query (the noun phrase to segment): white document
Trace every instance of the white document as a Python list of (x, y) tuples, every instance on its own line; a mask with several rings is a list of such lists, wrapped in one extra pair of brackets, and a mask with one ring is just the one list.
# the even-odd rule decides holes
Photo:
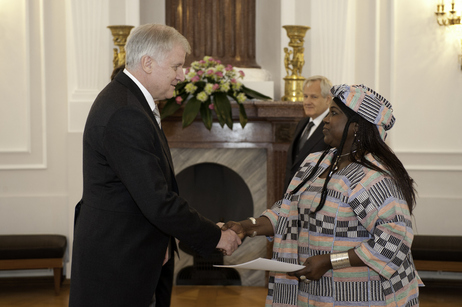
[(269, 271), (284, 272), (291, 272), (299, 270), (304, 268), (304, 265), (299, 265), (281, 262), (279, 261), (262, 258), (258, 258), (251, 261), (245, 263), (233, 265), (214, 265), (214, 267), (238, 268), (244, 269), (261, 270)]

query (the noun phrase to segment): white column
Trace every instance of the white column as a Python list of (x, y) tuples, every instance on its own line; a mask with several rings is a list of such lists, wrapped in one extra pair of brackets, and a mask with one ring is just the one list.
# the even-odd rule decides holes
[(353, 83), (355, 79), (355, 44), (356, 40), (355, 29), (355, 22), (356, 18), (355, 7), (356, 0), (333, 0), (329, 1), (311, 1), (311, 55), (311, 75), (322, 75), (328, 77), (334, 84), (341, 83)]
[(68, 72), (68, 92), (69, 98), (68, 102), (69, 106), (68, 112), (69, 120), (68, 126), (69, 132), (77, 132), (82, 131), (90, 106), (98, 93), (109, 80), (110, 76), (112, 61), (112, 54), (109, 48), (112, 38), (109, 29), (107, 29), (109, 17), (109, 4), (108, 0), (93, 1), (94, 0), (67, 0), (67, 34), (68, 40), (67, 44), (68, 56), (67, 64)]

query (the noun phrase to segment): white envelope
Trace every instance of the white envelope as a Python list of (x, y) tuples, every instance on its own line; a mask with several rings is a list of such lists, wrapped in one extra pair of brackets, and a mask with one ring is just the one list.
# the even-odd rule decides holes
[(262, 270), (268, 271), (285, 272), (291, 272), (299, 270), (304, 268), (306, 266), (281, 262), (279, 261), (262, 258), (258, 258), (241, 264), (231, 265), (214, 265), (214, 267), (237, 268), (243, 269)]

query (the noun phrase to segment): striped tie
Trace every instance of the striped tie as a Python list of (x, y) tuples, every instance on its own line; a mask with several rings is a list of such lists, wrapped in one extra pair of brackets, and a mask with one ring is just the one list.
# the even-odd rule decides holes
[(161, 128), (161, 121), (160, 112), (157, 104), (155, 104), (155, 106), (153, 110), (153, 113), (160, 128)]
[(298, 147), (298, 151), (300, 151), (303, 147), (307, 140), (311, 130), (314, 125), (314, 124), (311, 120), (305, 128), (301, 136), (300, 137)]

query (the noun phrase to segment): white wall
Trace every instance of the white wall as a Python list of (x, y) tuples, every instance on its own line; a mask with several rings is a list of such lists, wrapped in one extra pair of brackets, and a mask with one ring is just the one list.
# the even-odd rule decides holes
[[(0, 92), (12, 94), (1, 97), (0, 103), (1, 117), (12, 121), (1, 120), (0, 153), (0, 234), (43, 233), (55, 233), (68, 235), (68, 199), (67, 174), (69, 162), (67, 152), (67, 97), (66, 82), (67, 78), (66, 59), (65, 5), (63, 1), (0, 0), (0, 34), (1, 48), (0, 65), (1, 73)], [(14, 140), (21, 144), (25, 144), (25, 148), (13, 145)]]
[[(458, 220), (461, 215), (462, 190), (459, 182), (462, 177), (462, 124), (458, 119), (462, 106), (462, 73), (458, 59), (461, 46), (448, 28), (438, 26), (434, 20), (435, 0), (382, 1), (372, 0), (257, 0), (257, 63), (272, 74), (275, 86), (275, 97), (280, 97), (283, 90), (283, 47), (287, 46), (288, 39), (282, 25), (293, 24), (310, 26), (305, 39), (305, 66), (302, 75), (322, 74), (331, 78), (334, 83), (365, 83), (387, 97), (394, 106), (397, 122), (389, 136), (389, 144), (398, 154), (418, 184), (419, 199), (415, 213), (416, 232), (423, 234), (462, 235), (462, 227)], [(10, 46), (0, 50), (0, 69), (4, 72), (0, 78), (0, 92), (5, 93), (0, 102), (0, 234), (41, 233), (59, 233), (72, 238), (73, 207), (82, 194), (81, 153), (82, 131), (88, 109), (96, 95), (108, 81), (112, 66), (112, 38), (106, 26), (110, 24), (133, 24), (164, 21), (164, 0), (68, 0), (64, 1), (42, 0), (0, 0), (0, 25), (2, 46)], [(0, 276), (23, 273), (0, 272)]]

